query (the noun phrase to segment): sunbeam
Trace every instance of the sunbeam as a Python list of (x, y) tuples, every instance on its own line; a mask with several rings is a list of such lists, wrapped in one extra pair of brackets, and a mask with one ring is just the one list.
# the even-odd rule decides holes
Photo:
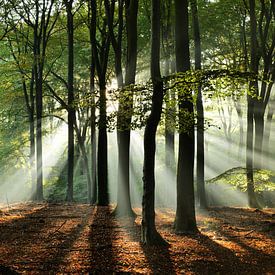
[[(27, 165), (19, 169), (16, 167), (11, 168), (3, 174), (1, 176), (2, 180), (2, 184), (0, 186), (0, 201), (6, 203), (29, 200), (32, 196), (32, 189), (30, 175), (30, 171)], [(53, 178), (52, 170), (58, 162), (61, 168), (62, 168), (65, 162), (64, 162), (63, 153), (65, 149), (67, 140), (66, 132), (68, 127), (63, 123), (51, 134), (48, 135), (43, 138), (43, 175), (45, 184), (51, 180), (55, 180)], [(29, 148), (24, 148), (25, 152)], [(60, 162), (63, 162), (61, 166)]]

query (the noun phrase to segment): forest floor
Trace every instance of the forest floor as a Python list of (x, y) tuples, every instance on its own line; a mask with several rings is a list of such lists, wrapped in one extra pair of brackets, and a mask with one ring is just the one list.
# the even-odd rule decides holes
[(274, 244), (275, 232), (274, 209), (263, 210), (239, 208), (212, 208), (197, 215), (198, 226), (201, 233), (196, 235), (175, 235), (173, 228), (174, 212), (170, 209), (158, 209), (156, 219), (157, 228), (161, 234), (169, 243), (170, 247), (147, 247), (140, 244), (140, 237), (141, 209), (134, 208), (138, 216), (134, 222), (124, 219), (117, 219), (110, 215), (111, 208), (105, 207), (96, 207), (83, 204), (37, 204), (25, 203), (12, 205), (7, 208), (2, 207), (0, 211), (0, 274), (146, 274), (258, 274), (275, 274), (275, 257)]

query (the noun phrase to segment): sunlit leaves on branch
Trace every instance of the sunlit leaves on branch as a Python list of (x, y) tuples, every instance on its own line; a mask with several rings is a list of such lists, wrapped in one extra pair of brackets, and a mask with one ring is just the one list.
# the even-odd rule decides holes
[[(177, 107), (179, 96), (188, 101), (196, 102), (198, 87), (201, 86), (203, 94), (205, 98), (213, 99), (218, 96), (223, 98), (230, 97), (239, 97), (247, 93), (249, 94), (248, 85), (249, 80), (255, 77), (251, 74), (238, 71), (228, 70), (200, 70), (192, 71), (193, 70), (182, 73), (178, 73), (167, 76), (163, 78), (165, 95), (164, 98), (163, 115), (165, 115), (173, 110), (175, 118), (175, 124), (168, 127), (183, 131), (188, 131), (194, 121), (190, 118), (193, 116), (186, 111), (183, 111), (179, 115)], [(117, 126), (117, 115), (120, 113), (120, 118), (123, 123), (126, 119), (132, 116), (131, 125), (131, 129), (143, 128), (150, 111), (152, 94), (152, 82), (150, 81), (143, 84), (132, 85), (119, 89), (112, 89), (108, 91), (107, 100), (107, 122), (109, 131), (113, 131)], [(75, 105), (83, 107), (86, 106), (91, 106), (91, 96), (95, 98), (95, 102), (97, 109), (99, 106), (99, 93), (97, 90), (93, 95), (89, 94), (76, 101)], [(118, 111), (118, 102), (122, 107), (123, 113)], [(206, 121), (206, 127), (210, 126), (212, 122)], [(172, 92), (174, 95), (172, 98), (167, 95)], [(181, 115), (181, 126), (178, 122)], [(133, 109), (130, 105), (133, 100)], [(128, 125), (125, 121), (125, 128)], [(120, 128), (124, 127), (122, 123)], [(190, 97), (190, 89), (192, 92)]]
[[(242, 192), (246, 192), (247, 190), (247, 186), (246, 169), (241, 167), (237, 167), (226, 171), (218, 176), (209, 180), (206, 180), (207, 184), (227, 184), (232, 186), (232, 188), (236, 188), (242, 191)], [(254, 178), (255, 190), (258, 194), (264, 191), (275, 191), (275, 173), (269, 170), (259, 169), (254, 169)]]

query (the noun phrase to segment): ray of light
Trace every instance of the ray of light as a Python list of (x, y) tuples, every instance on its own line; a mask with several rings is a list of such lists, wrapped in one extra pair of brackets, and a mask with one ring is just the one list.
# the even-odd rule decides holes
[[(27, 166), (20, 168), (13, 167), (7, 171), (6, 171), (5, 175), (1, 175), (3, 184), (0, 185), (0, 193), (1, 195), (0, 200), (6, 203), (18, 201), (27, 200), (31, 198), (33, 194), (31, 193), (33, 192), (30, 180), (30, 172)], [(50, 180), (52, 173), (52, 168), (62, 159), (67, 140), (67, 136), (65, 135), (66, 129), (66, 125), (62, 124), (52, 134), (48, 135), (43, 138), (43, 174), (44, 182)], [(23, 150), (27, 151), (28, 147)]]

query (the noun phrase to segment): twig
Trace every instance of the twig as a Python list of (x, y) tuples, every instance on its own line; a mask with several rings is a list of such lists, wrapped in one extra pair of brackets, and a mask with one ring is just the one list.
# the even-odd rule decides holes
[(247, 233), (242, 236), (244, 237), (250, 234), (256, 230), (252, 230)]
[(53, 235), (59, 231), (65, 224), (67, 221), (66, 219), (56, 230), (52, 232), (52, 236)]

